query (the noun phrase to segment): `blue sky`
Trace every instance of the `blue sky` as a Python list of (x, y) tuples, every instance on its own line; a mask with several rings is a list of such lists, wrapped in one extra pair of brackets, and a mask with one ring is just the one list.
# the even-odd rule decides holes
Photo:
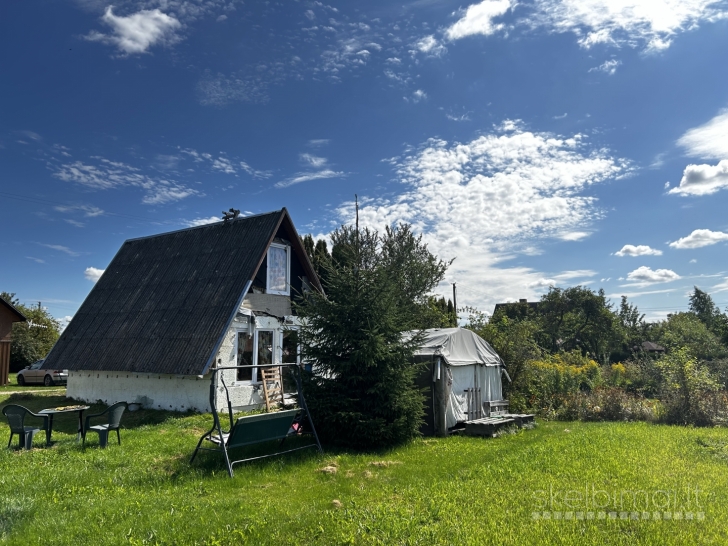
[(455, 259), (439, 292), (450, 296), (452, 281), (458, 284), (458, 303), (490, 312), (495, 302), (537, 298), (552, 285), (603, 288), (616, 304), (624, 293), (652, 320), (687, 308), (687, 295), (695, 285), (711, 293), (723, 310), (728, 304), (728, 70), (728, 0), (491, 0), (469, 3), (441, 0), (346, 2), (198, 0), (74, 1), (29, 0), (0, 6), (0, 96), (3, 106), (0, 118), (0, 290), (15, 292), (23, 303), (42, 302), (56, 318), (71, 317), (124, 240), (212, 221), (231, 206), (251, 214), (287, 207), (300, 232), (325, 237), (335, 226), (353, 221), (353, 195), (359, 195), (361, 221), (378, 229), (397, 220), (412, 223), (438, 256)]

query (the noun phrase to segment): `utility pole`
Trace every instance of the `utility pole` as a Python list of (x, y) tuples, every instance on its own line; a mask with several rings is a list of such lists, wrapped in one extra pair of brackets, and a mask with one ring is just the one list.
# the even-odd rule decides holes
[(456, 283), (452, 283), (453, 289), (453, 305), (455, 313), (456, 325), (457, 323), (457, 308), (456, 289)]
[(41, 303), (39, 300), (38, 305), (38, 309), (40, 312), (41, 308)]

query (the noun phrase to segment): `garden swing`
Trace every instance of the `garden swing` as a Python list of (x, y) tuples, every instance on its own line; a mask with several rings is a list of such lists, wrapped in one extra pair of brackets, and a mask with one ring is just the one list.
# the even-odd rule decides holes
[[(323, 451), (302, 392), (300, 367), (295, 363), (288, 364), (276, 364), (277, 367), (290, 369), (296, 382), (298, 408), (290, 409), (283, 407), (280, 411), (242, 416), (234, 421), (232, 405), (223, 373), (219, 376), (221, 384), (225, 389), (230, 428), (227, 432), (222, 429), (216, 403), (216, 373), (227, 370), (255, 367), (248, 365), (221, 367), (212, 370), (210, 389), (210, 404), (214, 422), (212, 428), (201, 437), (190, 461), (191, 465), (199, 450), (215, 451), (222, 452), (230, 477), (233, 477), (233, 465), (254, 460), (275, 456), (316, 446), (321, 454)], [(264, 455), (237, 460), (231, 460), (228, 451), (232, 449), (280, 439), (279, 449), (288, 437), (298, 437), (309, 434), (314, 439), (312, 443)], [(201, 447), (205, 440), (217, 445), (218, 447)], [(309, 427), (311, 431), (305, 431), (305, 424)]]

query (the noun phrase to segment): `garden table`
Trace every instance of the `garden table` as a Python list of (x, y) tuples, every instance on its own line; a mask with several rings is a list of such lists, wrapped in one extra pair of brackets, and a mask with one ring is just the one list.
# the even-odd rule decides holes
[(82, 405), (76, 405), (74, 406), (65, 406), (40, 410), (39, 414), (44, 414), (49, 415), (49, 423), (48, 428), (46, 431), (46, 441), (47, 445), (51, 445), (51, 437), (54, 415), (58, 414), (78, 412), (78, 418), (77, 441), (81, 439), (85, 435), (83, 420), (83, 412), (91, 407), (90, 406)]

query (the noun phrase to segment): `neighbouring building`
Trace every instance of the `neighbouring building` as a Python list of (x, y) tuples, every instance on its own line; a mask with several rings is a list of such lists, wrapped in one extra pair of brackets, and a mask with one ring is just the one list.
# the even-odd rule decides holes
[[(67, 396), (81, 401), (130, 402), (152, 409), (209, 411), (210, 368), (248, 364), (261, 366), (284, 362), (296, 362), (299, 357), (296, 330), (299, 325), (291, 299), (310, 290), (322, 290), (320, 285), (286, 208), (278, 211), (125, 241), (45, 360), (44, 368), (69, 369)], [(217, 375), (227, 386), (235, 409), (252, 409), (264, 402), (257, 368), (220, 371)], [(227, 405), (222, 383), (216, 386), (218, 408)]]
[(0, 299), (0, 387), (9, 384), (9, 373), (11, 346), (12, 330), (12, 324), (16, 322), (22, 322), (26, 321), (26, 317), (17, 309), (13, 305), (1, 298)]

